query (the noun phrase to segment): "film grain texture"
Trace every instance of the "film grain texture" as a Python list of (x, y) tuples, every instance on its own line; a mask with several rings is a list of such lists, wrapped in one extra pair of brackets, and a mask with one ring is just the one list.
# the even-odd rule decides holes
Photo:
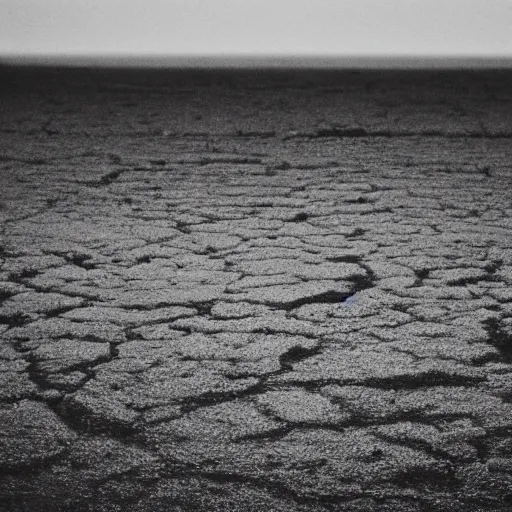
[(0, 501), (4, 511), (275, 512), (507, 512), (512, 508), (512, 72), (378, 71), (157, 71), (3, 68), (1, 72), (0, 121)]

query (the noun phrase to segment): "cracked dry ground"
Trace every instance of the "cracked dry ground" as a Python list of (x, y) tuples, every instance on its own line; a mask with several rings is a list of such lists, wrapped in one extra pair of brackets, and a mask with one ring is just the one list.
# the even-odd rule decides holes
[(0, 284), (0, 498), (2, 510), (25, 511), (365, 511), (509, 511), (512, 506), (512, 173), (512, 78), (510, 73), (168, 73), (3, 70), (1, 106), (1, 203), (2, 233)]

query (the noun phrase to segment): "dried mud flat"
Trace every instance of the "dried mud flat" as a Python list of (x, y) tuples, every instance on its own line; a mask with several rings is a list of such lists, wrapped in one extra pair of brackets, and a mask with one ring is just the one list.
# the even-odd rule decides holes
[(342, 512), (509, 511), (512, 507), (512, 78), (511, 72), (314, 72), (210, 72), (44, 71), (1, 69), (0, 128), (0, 211), (2, 238), (0, 253), (0, 500), (3, 511), (338, 511)]

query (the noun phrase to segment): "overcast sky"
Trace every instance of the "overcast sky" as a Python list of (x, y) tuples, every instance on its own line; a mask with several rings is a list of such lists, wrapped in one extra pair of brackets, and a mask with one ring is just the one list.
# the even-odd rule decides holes
[(345, 55), (379, 54), (392, 55), (483, 55), (512, 56), (512, 0), (0, 0), (0, 54), (201, 54), (322, 54)]

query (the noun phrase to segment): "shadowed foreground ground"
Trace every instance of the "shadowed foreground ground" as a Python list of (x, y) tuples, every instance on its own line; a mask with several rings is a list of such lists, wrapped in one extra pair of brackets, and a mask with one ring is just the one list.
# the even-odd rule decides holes
[(0, 212), (2, 235), (0, 251), (0, 503), (8, 511), (278, 511), (414, 512), (421, 511), (509, 511), (512, 506), (512, 73), (428, 72), (329, 73), (41, 71), (4, 69), (0, 72)]

